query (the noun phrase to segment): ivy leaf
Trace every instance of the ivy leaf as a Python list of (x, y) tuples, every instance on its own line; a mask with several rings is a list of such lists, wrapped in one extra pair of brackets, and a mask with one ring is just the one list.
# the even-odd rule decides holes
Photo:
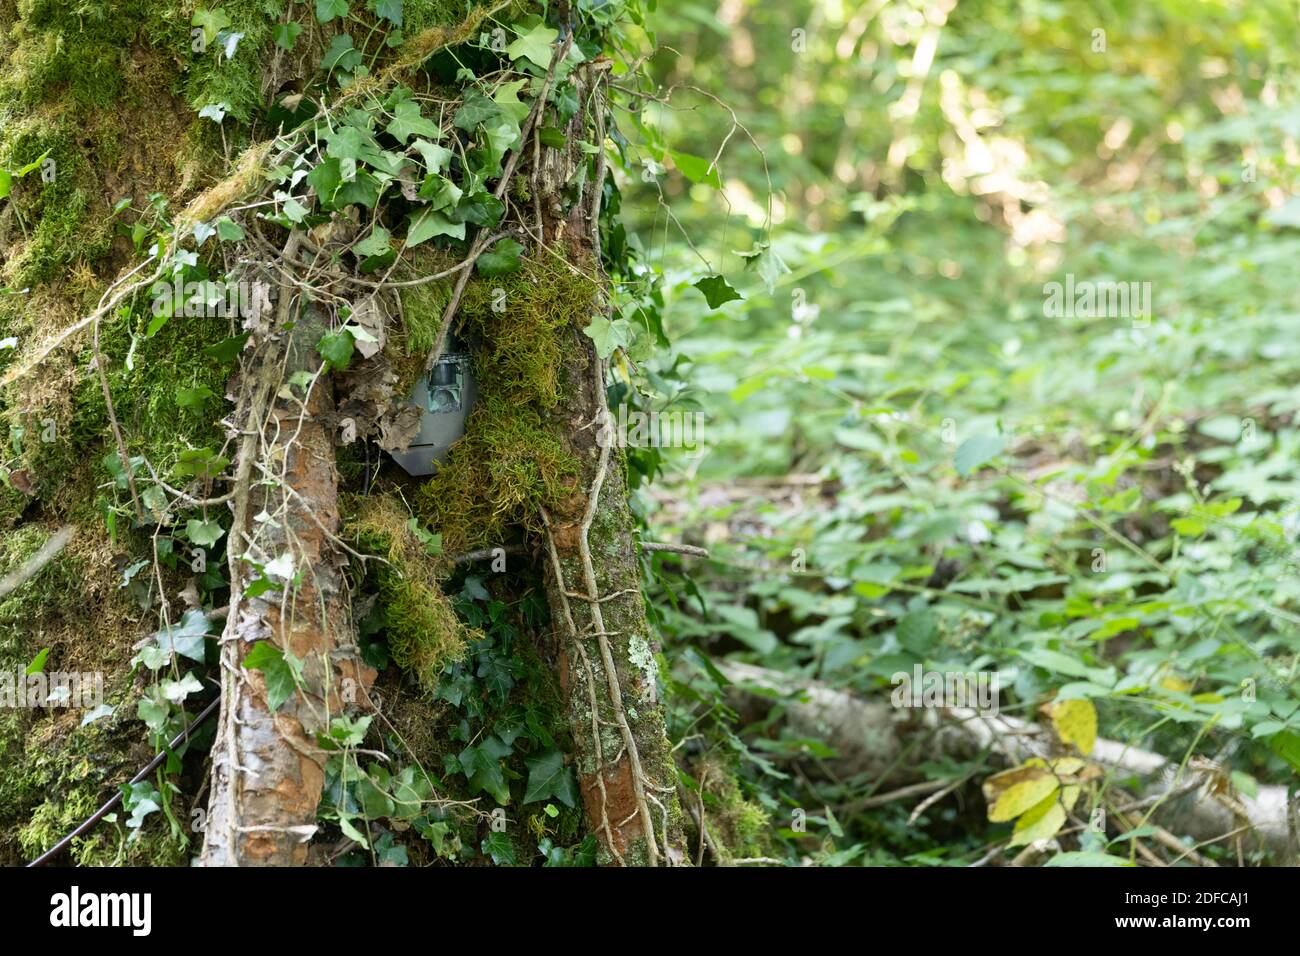
[(219, 523), (213, 520), (202, 521), (191, 519), (187, 521), (186, 535), (191, 542), (202, 547), (211, 547), (221, 538), (224, 532)]
[(530, 105), (519, 100), (519, 93), (527, 83), (526, 78), (502, 84), (494, 94), (492, 100), (500, 107), (502, 112), (518, 125), (525, 119), (530, 110)]
[(207, 448), (189, 449), (179, 454), (175, 469), (176, 474), (183, 477), (202, 478), (211, 478), (223, 471), (229, 463), (228, 459)]
[(693, 284), (705, 297), (710, 309), (716, 309), (725, 303), (732, 300), (739, 300), (743, 298), (721, 275), (712, 275), (701, 278)]
[(958, 473), (963, 476), (967, 476), (1001, 453), (1007, 441), (1004, 436), (981, 435), (972, 436), (963, 441), (954, 454), (954, 464)]
[(138, 830), (147, 816), (161, 809), (159, 802), (161, 796), (151, 781), (146, 780), (141, 782), (123, 784), (120, 788), (124, 795), (123, 806), (131, 815), (127, 822), (128, 829)]
[(500, 761), (510, 753), (511, 748), (494, 735), (486, 737), (481, 744), (465, 748), (457, 757), (459, 763), (473, 793), (481, 791), (488, 793), (503, 805), (509, 802), (509, 791)]
[(486, 277), (496, 277), (517, 271), (520, 265), (520, 258), (523, 251), (523, 246), (512, 238), (505, 238), (497, 243), (491, 250), (482, 254), (475, 263), (478, 273)]
[(330, 724), (328, 738), (318, 734), (318, 738), (337, 749), (343, 749), (359, 746), (363, 742), (373, 720), (373, 716), (365, 716), (353, 719), (343, 715), (333, 719)]
[(448, 236), (459, 239), (465, 239), (465, 222), (453, 223), (441, 212), (430, 210), (411, 217), (406, 238), (406, 247), (413, 247), (437, 236)]
[(307, 175), (306, 180), (315, 192), (322, 205), (327, 208), (333, 208), (336, 203), (336, 195), (343, 182), (340, 159), (335, 158), (329, 158), (319, 164)]
[(370, 849), (370, 844), (365, 835), (352, 824), (350, 817), (341, 814), (338, 821), (341, 830), (344, 835), (355, 842), (364, 849)]
[(612, 321), (602, 315), (597, 315), (583, 331), (595, 344), (597, 352), (602, 359), (606, 359), (618, 349), (626, 347), (633, 340), (632, 328), (626, 320), (620, 318)]
[(577, 795), (576, 787), (570, 770), (564, 766), (562, 753), (557, 749), (550, 749), (540, 754), (524, 759), (529, 771), (528, 783), (523, 803), (539, 801), (554, 797), (568, 807), (575, 807)]
[(348, 368), (354, 350), (354, 340), (352, 335), (343, 329), (323, 335), (317, 344), (317, 351), (325, 360), (332, 370), (339, 370)]
[(340, 34), (333, 38), (320, 66), (328, 72), (336, 67), (345, 72), (352, 72), (362, 61), (362, 53), (355, 49), (352, 38), (346, 34)]
[(335, 159), (356, 161), (362, 158), (363, 152), (368, 144), (366, 140), (368, 134), (363, 132), (360, 128), (350, 125), (346, 125), (329, 135), (326, 151), (326, 155)]
[(539, 23), (528, 33), (521, 36), (506, 48), (506, 54), (513, 60), (526, 59), (543, 69), (549, 68), (551, 58), (552, 46), (558, 37), (558, 31), (547, 26), (543, 23)]
[(201, 384), (190, 388), (178, 388), (175, 395), (177, 405), (186, 408), (200, 408), (206, 400), (215, 396), (214, 392), (205, 385)]
[(400, 28), (403, 24), (403, 0), (372, 0), (371, 8), (377, 16), (387, 20)]
[(198, 114), (200, 118), (207, 118), (218, 124), (222, 123), (229, 107), (229, 103), (214, 103), (206, 105), (200, 109)]
[(145, 723), (152, 733), (160, 734), (165, 725), (169, 710), (165, 703), (144, 696), (137, 702), (137, 717)]
[(693, 183), (702, 183), (720, 191), (722, 187), (717, 167), (707, 160), (691, 154), (672, 150), (668, 150), (669, 154), (678, 170)]
[(395, 812), (395, 806), (389, 795), (383, 790), (368, 776), (364, 776), (356, 783), (356, 795), (365, 816), (370, 819), (378, 819), (390, 816)]
[(404, 100), (397, 103), (394, 110), (394, 119), (386, 126), (386, 132), (404, 144), (413, 135), (437, 139), (441, 137), (442, 131), (437, 124), (423, 116), (417, 103), (411, 100)]
[(281, 201), (283, 214), (291, 223), (300, 224), (305, 218), (308, 212), (307, 208), (297, 199), (291, 195), (281, 192), (276, 192), (274, 198)]
[(245, 237), (245, 233), (241, 226), (235, 222), (228, 216), (221, 216), (216, 223), (216, 232), (219, 240), (224, 241), (242, 241)]
[(106, 717), (111, 716), (115, 713), (115, 708), (107, 704), (100, 704), (84, 716), (79, 726), (84, 727)]
[(295, 687), (293, 672), (280, 649), (266, 639), (254, 644), (243, 661), (243, 668), (251, 670), (260, 670), (263, 674), (267, 692), (267, 705), (273, 713), (293, 694)]
[(164, 698), (172, 703), (179, 705), (192, 693), (200, 692), (203, 688), (201, 683), (192, 672), (187, 672), (180, 682), (170, 678), (163, 679), (158, 686)]
[(233, 59), (238, 47), (239, 43), (244, 37), (243, 32), (230, 32), (222, 35), (222, 45), (227, 60)]
[(42, 649), (24, 671), (25, 675), (33, 675), (43, 672), (45, 664), (51, 649), (47, 647)]
[(193, 14), (191, 25), (195, 27), (202, 27), (205, 43), (211, 43), (217, 36), (220, 31), (231, 25), (230, 17), (222, 9), (210, 10), (199, 9)]
[(296, 22), (280, 23), (274, 27), (272, 33), (275, 44), (288, 51), (293, 51), (297, 38), (302, 31), (302, 26)]
[(349, 3), (345, 0), (316, 0), (315, 13), (317, 20), (321, 23), (327, 23), (338, 17), (346, 17), (349, 12)]
[(225, 339), (203, 349), (203, 353), (223, 363), (233, 361), (242, 350), (249, 336), (248, 332)]
[(580, 106), (575, 85), (571, 82), (567, 82), (553, 93), (551, 99), (553, 104), (556, 108), (561, 125), (567, 125), (577, 112)]
[(441, 172), (446, 166), (452, 156), (451, 150), (422, 139), (416, 139), (411, 145), (420, 153), (429, 174), (436, 174)]
[(390, 789), (395, 804), (394, 812), (399, 818), (409, 820), (419, 815), (427, 801), (431, 800), (433, 793), (433, 784), (423, 771), (418, 771), (414, 766), (406, 766), (392, 781)]
[(490, 856), (495, 864), (501, 866), (517, 866), (517, 861), (513, 846), (505, 832), (492, 831), (481, 843), (481, 849), (484, 855)]
[(363, 257), (383, 256), (390, 250), (390, 233), (381, 226), (375, 226), (368, 236), (354, 247), (354, 252)]
[(504, 212), (504, 203), (485, 191), (480, 191), (467, 199), (457, 211), (459, 216), (465, 221), (475, 225), (487, 228), (492, 228), (499, 222)]
[(462, 190), (455, 183), (443, 176), (434, 174), (426, 177), (419, 191), (419, 197), (428, 201), (428, 210), (436, 211), (455, 206), (459, 201), (462, 195)]
[(540, 128), (538, 135), (540, 142), (547, 147), (558, 149), (564, 149), (567, 143), (564, 131), (558, 127), (549, 126)]
[(209, 618), (200, 610), (195, 609), (186, 612), (180, 623), (161, 629), (154, 634), (154, 639), (158, 647), (165, 652), (175, 653), (201, 663), (205, 657), (204, 639), (210, 627)]
[(382, 190), (382, 185), (376, 177), (368, 172), (360, 171), (354, 181), (344, 181), (335, 196), (335, 203), (339, 206), (355, 203), (362, 205), (368, 208), (374, 208)]
[(514, 684), (514, 677), (510, 660), (500, 655), (486, 655), (480, 659), (476, 672), (476, 676), (482, 679), (489, 692), (496, 696), (499, 702), (503, 703)]
[(465, 96), (464, 102), (453, 117), (453, 124), (458, 128), (471, 133), (481, 124), (495, 117), (503, 115), (502, 106), (472, 88)]
[(512, 119), (502, 118), (498, 121), (484, 126), (485, 145), (480, 152), (483, 162), (480, 172), (484, 173), (489, 178), (496, 175), (500, 170), (501, 162), (506, 152), (519, 144), (521, 137), (519, 124)]

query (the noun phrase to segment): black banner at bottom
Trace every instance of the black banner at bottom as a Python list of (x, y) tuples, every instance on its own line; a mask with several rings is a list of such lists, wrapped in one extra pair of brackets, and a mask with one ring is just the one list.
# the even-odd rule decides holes
[(1259, 930), (1275, 934), (1295, 927), (1294, 886), (1289, 870), (1218, 868), (1116, 869), (815, 869), (799, 868), (656, 870), (432, 868), (428, 869), (48, 869), (0, 870), (0, 914), (13, 938), (77, 933), (82, 940), (146, 938), (177, 942), (340, 943), (352, 936), (373, 944), (377, 932), (403, 932), (402, 923), (417, 919), (423, 936), (487, 934), (498, 946), (520, 933), (521, 942), (544, 925), (580, 927), (583, 936), (605, 929), (620, 938), (648, 918), (659, 924), (681, 920), (692, 938), (710, 928), (730, 943), (750, 938), (771, 944), (773, 929), (806, 933), (867, 930), (872, 941), (921, 942), (930, 933), (977, 935), (1049, 931), (1054, 941), (1168, 933), (1172, 942), (1196, 933), (1220, 943)]

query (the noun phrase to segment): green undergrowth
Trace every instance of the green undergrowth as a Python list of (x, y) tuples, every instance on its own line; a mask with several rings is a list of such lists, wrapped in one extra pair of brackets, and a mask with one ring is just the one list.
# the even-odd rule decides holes
[[(229, 336), (228, 319), (211, 317), (177, 317), (167, 323), (151, 338), (144, 338), (147, 314), (107, 323), (101, 334), (101, 349), (108, 357), (110, 388), (119, 422), (128, 438), (128, 452), (145, 455), (161, 474), (166, 474), (180, 452), (197, 446), (220, 450), (224, 438), (216, 422), (226, 404), (223, 397), (235, 365), (212, 355), (207, 349)], [(91, 375), (78, 394), (78, 428), (73, 437), (89, 440), (102, 432), (102, 423), (95, 419), (105, 415), (102, 391), (96, 376)]]
[[(418, 682), (398, 668), (382, 666), (372, 697), (379, 699), (382, 718), (371, 725), (371, 745), (379, 745), (392, 759), (386, 767), (394, 776), (411, 767), (434, 793), (423, 813), (402, 820), (369, 814), (365, 800), (355, 802), (375, 852), (356, 851), (341, 862), (360, 866), (372, 860), (399, 864), (528, 865), (540, 859), (549, 866), (591, 864), (595, 842), (584, 834), (584, 819), (575, 779), (563, 756), (570, 751), (567, 723), (553, 670), (528, 635), (544, 632), (546, 606), (534, 574), (523, 572), (506, 575), (465, 573), (455, 596), (455, 612), (476, 632), (462, 656), (444, 666), (436, 692), (431, 699)], [(340, 789), (327, 787), (327, 798), (339, 806)], [(364, 780), (352, 790), (363, 795), (371, 791)], [(376, 800), (373, 809), (389, 809)]]
[[(21, 676), (45, 651), (44, 672), (101, 672), (105, 700), (115, 711), (83, 726), (84, 708), (0, 708), (0, 865), (14, 865), (34, 858), (74, 829), (154, 755), (136, 717), (135, 701), (139, 693), (132, 680), (129, 665), (139, 612), (121, 590), (115, 552), (86, 529), (79, 529), (70, 547), (0, 604), (0, 672)], [(74, 844), (66, 860), (90, 865), (127, 864), (169, 865), (181, 862), (182, 849), (159, 816), (146, 822), (128, 842), (126, 830), (107, 823)], [(0, 576), (20, 566), (44, 544), (52, 529), (32, 524), (0, 535)]]
[[(690, 773), (681, 773), (688, 800), (697, 812), (702, 804), (705, 825), (714, 850), (722, 857), (712, 861), (721, 865), (729, 864), (737, 859), (768, 857), (773, 856), (772, 823), (770, 814), (756, 801), (746, 797), (734, 767), (722, 760), (710, 756), (702, 758), (690, 767)], [(692, 815), (687, 815), (689, 831), (694, 835), (690, 845), (698, 845), (700, 835)]]

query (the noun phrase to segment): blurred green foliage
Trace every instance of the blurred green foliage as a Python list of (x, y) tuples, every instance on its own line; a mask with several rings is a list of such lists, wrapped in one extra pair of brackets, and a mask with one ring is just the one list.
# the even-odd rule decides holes
[[(713, 557), (689, 564), (690, 582), (662, 571), (670, 659), (731, 656), (870, 695), (886, 693), (894, 671), (997, 669), (1004, 711), (1028, 717), (1051, 697), (1091, 697), (1104, 735), (1182, 759), (1191, 753), (1217, 758), (1240, 782), (1295, 784), (1300, 737), (1296, 461), (1300, 446), (1300, 316), (1294, 264), (1300, 254), (1300, 116), (1296, 72), (1300, 21), (1291, 2), (1082, 2), (673, 0), (650, 17), (658, 93), (622, 121), (646, 174), (624, 177), (622, 206), (631, 238), (665, 272), (663, 321), (674, 349), (641, 362), (642, 371), (688, 371), (690, 406), (707, 414), (703, 452), (665, 452), (666, 481), (644, 499), (656, 535), (706, 544)], [(905, 825), (916, 798), (785, 834), (785, 855), (841, 863), (968, 863), (1010, 832), (952, 797)], [(747, 790), (780, 822), (796, 807), (846, 806), (878, 782), (794, 774), (792, 758), (811, 756), (806, 741), (781, 746), (779, 728), (729, 722), (704, 667), (681, 666), (700, 699), (682, 696), (676, 725), (738, 755)], [(1150, 291), (1150, 314), (1053, 315), (1045, 285), (1132, 282)], [(743, 297), (710, 309), (695, 283), (716, 273)], [(978, 768), (934, 764), (929, 775), (957, 780)]]

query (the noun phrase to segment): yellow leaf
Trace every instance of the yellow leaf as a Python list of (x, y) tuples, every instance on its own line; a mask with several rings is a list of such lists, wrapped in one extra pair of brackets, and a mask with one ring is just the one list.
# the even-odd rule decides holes
[(1072, 811), (1080, 795), (1082, 788), (1076, 784), (1069, 786), (1064, 786), (1061, 791), (1060, 800), (1063, 807), (1066, 812)]
[(1060, 785), (1058, 779), (1039, 760), (1036, 765), (1028, 764), (996, 775), (985, 782), (984, 791), (989, 804), (988, 819), (992, 822), (1005, 822), (1016, 818), (1055, 793)]
[(1052, 771), (1058, 776), (1068, 776), (1076, 774), (1086, 766), (1086, 761), (1076, 757), (1063, 757), (1052, 760), (1051, 767)]
[(1021, 765), (1012, 769), (1000, 772), (987, 778), (982, 785), (983, 791), (987, 802), (992, 804), (1000, 794), (1009, 788), (1013, 784), (1038, 777), (1040, 771), (1048, 768), (1047, 762), (1040, 758), (1031, 758)]
[(1066, 822), (1067, 812), (1058, 799), (1056, 794), (1052, 794), (1025, 812), (1016, 823), (1009, 846), (1025, 845), (1054, 836)]
[(1097, 728), (1097, 716), (1095, 708), (1089, 699), (1075, 699), (1048, 704), (1048, 713), (1058, 737), (1063, 744), (1072, 744), (1083, 754), (1090, 753), (1095, 743)]
[(1165, 689), (1180, 693), (1185, 693), (1191, 690), (1192, 683), (1174, 674), (1166, 674), (1159, 680), (1159, 685)]

